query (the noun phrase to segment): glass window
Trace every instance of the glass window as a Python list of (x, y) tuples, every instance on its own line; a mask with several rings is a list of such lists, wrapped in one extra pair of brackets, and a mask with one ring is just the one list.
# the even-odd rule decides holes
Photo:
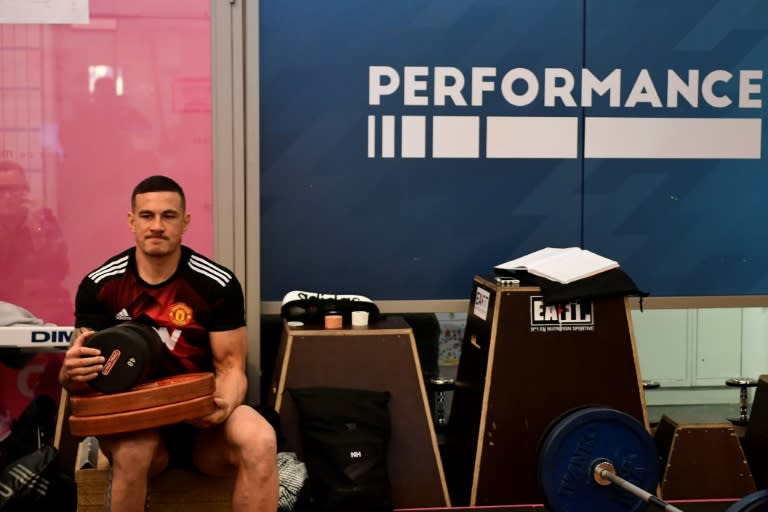
[[(81, 278), (107, 258), (134, 244), (126, 223), (132, 188), (143, 178), (156, 173), (171, 176), (184, 186), (192, 222), (184, 242), (209, 256), (213, 250), (212, 221), (211, 25), (209, 0), (90, 0), (90, 21), (86, 24), (0, 24), (0, 300), (23, 308), (42, 321), (67, 326), (74, 324), (74, 296)], [(35, 396), (59, 397), (57, 375), (63, 353), (16, 354), (12, 349), (0, 349), (0, 440), (8, 435), (11, 423)]]
[(0, 284), (0, 300), (21, 306), (45, 321), (67, 326), (73, 323), (73, 298), (81, 277), (112, 255), (134, 243), (126, 221), (132, 187), (150, 174), (165, 174), (177, 179), (186, 190), (192, 221), (185, 243), (206, 254), (212, 253), (211, 49), (209, 0), (121, 0), (105, 1), (91, 0), (89, 24), (0, 24), (0, 267), (4, 272)]

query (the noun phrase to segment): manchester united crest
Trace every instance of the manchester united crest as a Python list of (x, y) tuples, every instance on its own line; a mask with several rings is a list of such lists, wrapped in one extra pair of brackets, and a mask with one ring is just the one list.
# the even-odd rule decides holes
[(192, 309), (186, 304), (179, 302), (170, 306), (169, 311), (169, 316), (172, 323), (179, 327), (183, 327), (189, 324), (192, 320)]

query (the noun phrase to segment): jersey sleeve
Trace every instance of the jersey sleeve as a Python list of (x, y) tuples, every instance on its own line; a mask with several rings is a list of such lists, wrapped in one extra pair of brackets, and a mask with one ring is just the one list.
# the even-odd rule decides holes
[(107, 328), (113, 323), (108, 314), (105, 305), (98, 300), (98, 287), (90, 278), (86, 277), (81, 281), (76, 294), (75, 305), (75, 328), (86, 327), (95, 330), (101, 330)]
[(236, 329), (246, 325), (245, 318), (245, 310), (243, 290), (237, 278), (234, 276), (224, 288), (220, 297), (215, 302), (212, 312), (211, 318), (210, 331), (224, 331)]

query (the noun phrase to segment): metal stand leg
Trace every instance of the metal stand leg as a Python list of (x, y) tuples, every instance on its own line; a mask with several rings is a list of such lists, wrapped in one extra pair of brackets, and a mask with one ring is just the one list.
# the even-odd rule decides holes
[(757, 385), (757, 380), (751, 378), (741, 377), (739, 378), (733, 378), (726, 380), (726, 385), (740, 388), (739, 409), (738, 417), (727, 418), (734, 424), (743, 426), (748, 424), (749, 420), (749, 388)]

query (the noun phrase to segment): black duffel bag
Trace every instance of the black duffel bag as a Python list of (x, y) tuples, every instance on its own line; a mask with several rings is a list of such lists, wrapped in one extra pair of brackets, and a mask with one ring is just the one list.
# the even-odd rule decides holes
[(302, 444), (302, 458), (307, 468), (308, 478), (305, 486), (308, 490), (313, 510), (320, 512), (390, 512), (392, 508), (391, 488), (387, 462), (391, 430), (389, 410), (389, 392), (354, 389), (319, 388), (288, 389), (298, 411), (300, 436)]

